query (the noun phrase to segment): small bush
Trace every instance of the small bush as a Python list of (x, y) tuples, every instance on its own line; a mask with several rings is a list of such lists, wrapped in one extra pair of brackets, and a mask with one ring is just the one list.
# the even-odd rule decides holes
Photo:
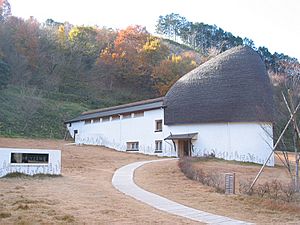
[(30, 207), (26, 204), (20, 204), (17, 208), (17, 210), (28, 210), (29, 208)]
[(192, 166), (192, 162), (194, 161), (192, 157), (185, 157), (181, 159), (180, 159), (178, 163), (178, 165), (181, 170), (185, 175), (186, 177), (190, 179), (195, 180), (205, 185), (215, 188), (217, 192), (223, 193), (225, 192), (224, 187), (223, 178), (220, 174), (212, 173), (214, 172), (209, 173), (205, 173), (202, 169), (197, 169)]
[(18, 172), (12, 172), (14, 173), (9, 173), (2, 177), (3, 178), (35, 178), (39, 179), (50, 178), (62, 177), (62, 175), (46, 174), (38, 174), (30, 175)]
[(3, 178), (20, 178), (31, 177), (28, 175), (23, 173), (17, 172), (12, 172), (14, 173), (9, 173), (2, 177)]
[(58, 220), (61, 220), (66, 222), (71, 223), (75, 221), (75, 217), (73, 215), (69, 215), (67, 214), (62, 216), (58, 216), (54, 217)]
[(1, 212), (0, 214), (0, 218), (7, 218), (11, 217), (11, 213), (7, 212)]
[(251, 190), (249, 190), (251, 185), (252, 181), (248, 180), (246, 181), (240, 181), (239, 184), (239, 190), (241, 194), (254, 195), (258, 196), (262, 198), (271, 199), (277, 201), (291, 202), (291, 201), (295, 200), (295, 194), (297, 193), (295, 189), (293, 184), (291, 184), (285, 185), (277, 180), (272, 180), (271, 182), (267, 182), (260, 184), (255, 185)]

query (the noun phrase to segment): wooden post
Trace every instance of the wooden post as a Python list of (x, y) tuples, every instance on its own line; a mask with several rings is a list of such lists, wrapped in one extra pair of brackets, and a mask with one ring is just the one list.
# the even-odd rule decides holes
[[(299, 170), (298, 172), (299, 166), (298, 154), (298, 150), (297, 139), (299, 142), (300, 136), (300, 134), (299, 127), (298, 127), (296, 115), (295, 115), (292, 121), (293, 121), (294, 130), (293, 136), (293, 140), (295, 156), (295, 181), (294, 179), (295, 185), (294, 183), (296, 191), (300, 190), (299, 189)], [(285, 103), (286, 105), (290, 114), (294, 111), (294, 106), (293, 101), (292, 94), (290, 90), (288, 90), (289, 99), (290, 103), (290, 108), (289, 105), (285, 98), (284, 97)]]
[(226, 173), (225, 176), (225, 194), (235, 194), (235, 173)]

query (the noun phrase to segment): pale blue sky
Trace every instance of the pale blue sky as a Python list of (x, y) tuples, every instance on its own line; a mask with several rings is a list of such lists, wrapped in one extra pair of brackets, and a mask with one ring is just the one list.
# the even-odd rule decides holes
[(274, 51), (281, 52), (300, 59), (300, 0), (109, 0), (46, 0), (10, 0), (13, 15), (20, 17), (27, 18), (33, 16), (42, 22), (49, 18), (62, 22), (68, 21), (73, 24), (82, 25), (96, 25), (117, 28), (124, 28), (129, 25), (137, 24), (146, 26), (149, 31), (154, 33), (155, 25), (159, 15), (165, 15), (173, 12), (181, 15), (194, 22), (203, 22), (209, 24), (215, 24), (227, 31), (231, 32), (235, 35), (251, 38), (257, 46), (267, 46), (272, 54)]

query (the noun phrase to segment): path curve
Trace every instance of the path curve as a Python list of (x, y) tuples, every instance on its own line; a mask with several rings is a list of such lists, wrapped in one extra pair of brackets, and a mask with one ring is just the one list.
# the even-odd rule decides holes
[(129, 164), (120, 168), (116, 170), (113, 176), (112, 181), (113, 186), (121, 192), (134, 198), (155, 208), (175, 215), (180, 216), (196, 221), (211, 224), (226, 224), (230, 225), (237, 224), (252, 224), (243, 221), (232, 219), (228, 217), (221, 216), (209, 213), (192, 208), (183, 205), (153, 193), (147, 191), (141, 188), (135, 184), (133, 179), (134, 175), (134, 171), (139, 167), (145, 164), (153, 162), (159, 162), (169, 160), (177, 160), (172, 158), (170, 159), (165, 159), (145, 161), (137, 162)]

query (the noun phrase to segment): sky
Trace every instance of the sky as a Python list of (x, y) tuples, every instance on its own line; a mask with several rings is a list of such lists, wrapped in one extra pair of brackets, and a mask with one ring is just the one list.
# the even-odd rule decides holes
[(14, 16), (21, 17), (26, 19), (32, 16), (42, 22), (49, 18), (59, 22), (69, 22), (76, 25), (95, 25), (121, 29), (125, 28), (129, 25), (141, 25), (145, 26), (149, 32), (155, 34), (155, 25), (160, 15), (164, 15), (172, 13), (177, 13), (193, 22), (201, 22), (220, 27), (236, 36), (245, 37), (252, 39), (257, 47), (264, 46), (268, 48), (271, 53), (278, 52), (300, 59), (300, 0), (83, 0), (9, 0), (12, 10)]

